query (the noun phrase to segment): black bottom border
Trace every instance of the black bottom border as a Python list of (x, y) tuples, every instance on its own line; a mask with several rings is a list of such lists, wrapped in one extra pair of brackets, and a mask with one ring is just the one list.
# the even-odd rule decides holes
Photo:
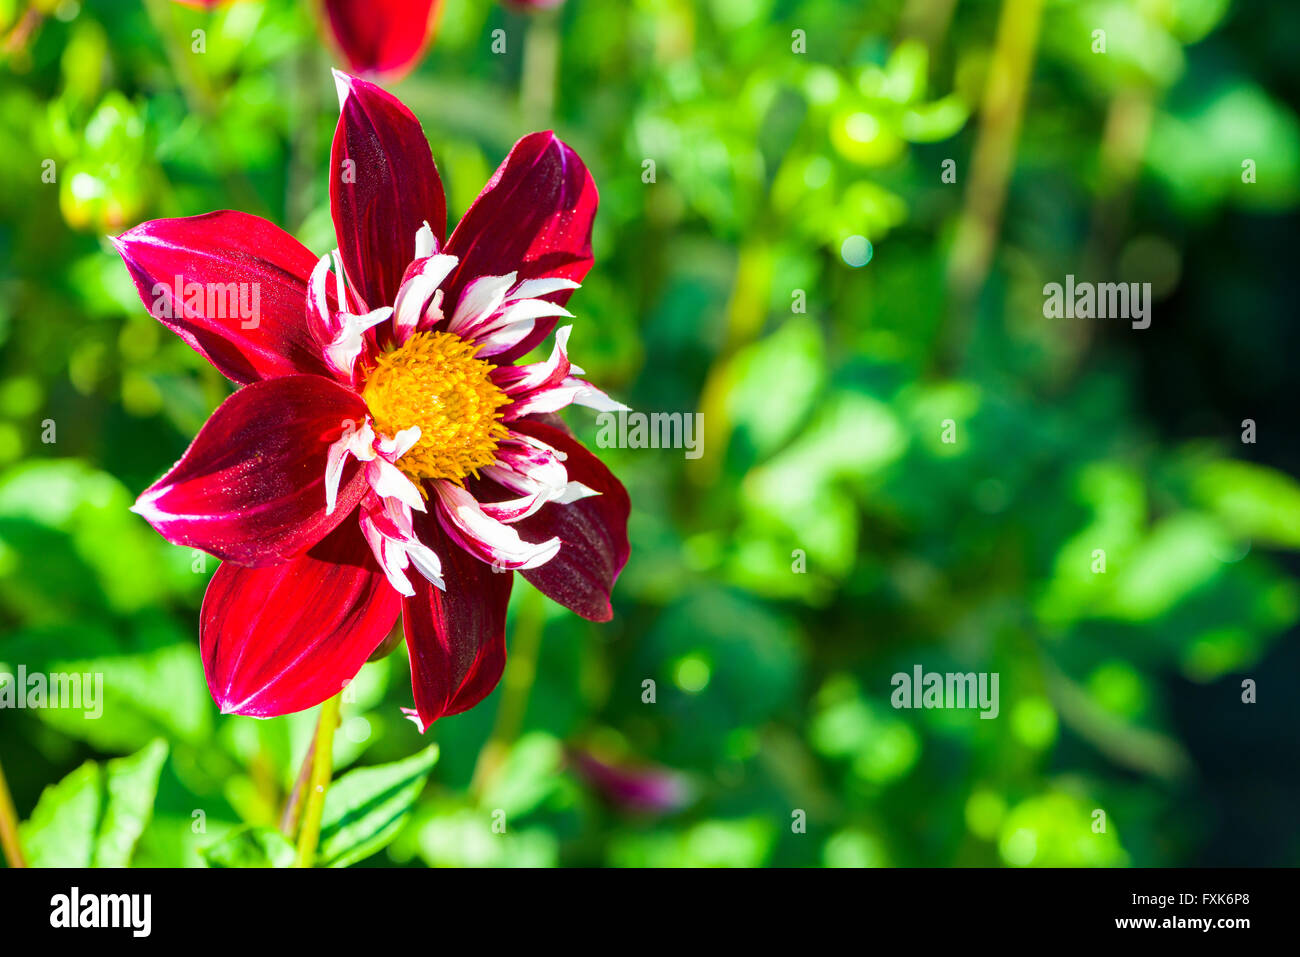
[[(977, 869), (904, 869), (877, 871), (637, 871), (633, 870), (467, 871), (361, 868), (343, 871), (0, 870), (0, 918), (6, 931), (43, 937), (96, 936), (121, 942), (212, 940), (243, 944), (337, 946), (351, 937), (372, 942), (385, 926), (438, 943), (438, 928), (494, 936), (555, 934), (575, 941), (610, 920), (649, 930), (713, 924), (731, 935), (743, 934), (747, 919), (763, 934), (775, 922), (816, 922), (819, 937), (840, 925), (865, 942), (875, 935), (920, 934), (918, 941), (968, 940), (976, 930), (983, 941), (1126, 937), (1149, 940), (1198, 938), (1224, 945), (1260, 930), (1278, 932), (1289, 925), (1295, 909), (1296, 870), (1286, 869), (981, 870)], [(143, 934), (145, 898), (148, 894), (148, 935)], [(118, 927), (85, 927), (92, 920)]]

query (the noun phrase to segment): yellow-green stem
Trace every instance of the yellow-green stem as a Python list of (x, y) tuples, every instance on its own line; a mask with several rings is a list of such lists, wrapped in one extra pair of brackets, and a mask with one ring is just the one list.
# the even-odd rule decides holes
[(913, 38), (921, 40), (932, 51), (938, 50), (944, 35), (948, 30), (957, 0), (906, 0), (900, 18), (899, 34), (902, 39)]
[(501, 702), (491, 736), (479, 753), (470, 789), (480, 795), (500, 766), (522, 727), (532, 686), (535, 678), (543, 628), (544, 605), (541, 593), (529, 587), (520, 598), (505, 673), (503, 677)]
[(558, 23), (559, 9), (547, 9), (529, 14), (525, 34), (521, 72), (520, 107), (525, 123), (532, 129), (538, 129), (551, 125), (560, 48)]
[(332, 771), (332, 744), (335, 730), (339, 722), (341, 694), (326, 701), (321, 708), (314, 741), (314, 756), (297, 844), (296, 867), (307, 868), (314, 866), (316, 851), (319, 840), (326, 793), (329, 785)]
[(1, 765), (0, 767), (0, 848), (9, 867), (18, 868), (27, 866), (20, 844), (17, 813)]
[(713, 485), (721, 471), (725, 450), (730, 440), (731, 424), (727, 402), (732, 390), (736, 354), (760, 334), (764, 322), (772, 275), (772, 251), (762, 238), (752, 237), (740, 248), (734, 282), (727, 308), (725, 341), (709, 367), (699, 400), (700, 411), (709, 428), (715, 454), (694, 460), (687, 471), (687, 478), (698, 486)]
[(990, 268), (997, 240), (1008, 183), (1013, 167), (1028, 85), (1036, 58), (1043, 0), (1004, 0), (980, 113), (980, 126), (971, 160), (963, 210), (949, 260), (947, 279), (952, 313), (944, 357), (950, 363), (963, 351), (974, 301)]

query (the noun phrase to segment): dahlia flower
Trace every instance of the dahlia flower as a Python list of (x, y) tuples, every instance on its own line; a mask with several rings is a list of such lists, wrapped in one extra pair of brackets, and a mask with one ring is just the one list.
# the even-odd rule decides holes
[(635, 765), (605, 760), (586, 748), (566, 747), (567, 759), (579, 776), (613, 807), (635, 814), (668, 814), (684, 808), (693, 799), (694, 789), (690, 781), (683, 775), (670, 769), (654, 765)]
[[(628, 556), (626, 491), (605, 466), (576, 440), (553, 413), (573, 403), (600, 409), (622, 408), (588, 382), (568, 357), (569, 324), (557, 330), (548, 359), (519, 364), (569, 313), (563, 306), (591, 265), (590, 233), (598, 196), (579, 155), (548, 131), (521, 138), (446, 240), (444, 191), (421, 126), (403, 103), (373, 84), (335, 71), (341, 112), (332, 147), (330, 195), (338, 249), (319, 258), (271, 222), (232, 210), (143, 223), (113, 240), (150, 312), (240, 387), (213, 413), (178, 463), (139, 497), (134, 509), (171, 542), (220, 557), (202, 604), (200, 645), (209, 687), (222, 712), (267, 717), (309, 708), (338, 693), (391, 631), (400, 612), (409, 652), (415, 708), (406, 709), (420, 727), (475, 705), (495, 687), (504, 668), (506, 607), (515, 570), (546, 595), (592, 621), (611, 618), (610, 591)], [(257, 290), (258, 316), (230, 315), (227, 304), (245, 288)]]
[[(409, 71), (418, 61), (432, 35), (440, 4), (439, 0), (322, 0), (324, 19), (334, 42), (349, 68), (354, 72), (394, 79)], [(223, 5), (229, 0), (175, 0), (182, 5), (210, 9)]]
[(440, 3), (435, 0), (324, 0), (324, 7), (330, 31), (349, 68), (354, 72), (380, 75), (395, 78), (409, 71), (420, 58), (433, 32), (434, 24)]

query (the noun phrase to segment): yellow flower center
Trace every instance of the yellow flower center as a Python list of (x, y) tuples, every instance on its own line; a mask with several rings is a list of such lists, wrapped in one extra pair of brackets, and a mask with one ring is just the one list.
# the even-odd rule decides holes
[(479, 346), (448, 332), (421, 332), (413, 334), (403, 346), (379, 355), (361, 394), (371, 413), (376, 431), (391, 437), (412, 426), (420, 427), (420, 439), (395, 464), (418, 485), (421, 479), (446, 479), (461, 484), (464, 477), (493, 462), (498, 444), (508, 432), (500, 420), (500, 408), (511, 400), (488, 378), (493, 365), (475, 357)]

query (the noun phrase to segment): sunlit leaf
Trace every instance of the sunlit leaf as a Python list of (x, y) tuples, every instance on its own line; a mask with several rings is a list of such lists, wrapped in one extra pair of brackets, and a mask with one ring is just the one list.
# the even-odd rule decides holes
[(318, 859), (322, 866), (345, 867), (377, 852), (393, 840), (408, 816), (438, 758), (438, 745), (432, 745), (401, 762), (351, 770), (332, 784), (327, 792), (321, 830)]

